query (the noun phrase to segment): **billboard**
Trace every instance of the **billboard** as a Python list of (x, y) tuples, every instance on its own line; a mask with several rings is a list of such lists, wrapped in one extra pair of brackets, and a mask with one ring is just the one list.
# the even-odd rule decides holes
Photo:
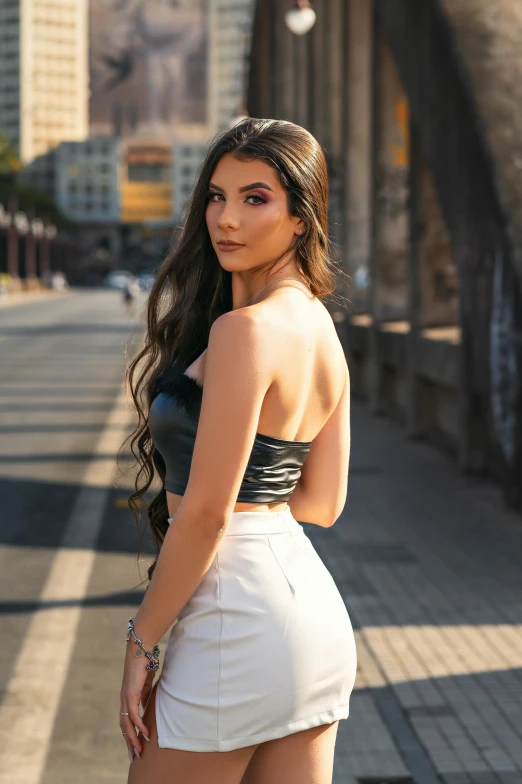
[(170, 136), (175, 124), (206, 123), (207, 19), (207, 0), (90, 0), (90, 135), (100, 134)]

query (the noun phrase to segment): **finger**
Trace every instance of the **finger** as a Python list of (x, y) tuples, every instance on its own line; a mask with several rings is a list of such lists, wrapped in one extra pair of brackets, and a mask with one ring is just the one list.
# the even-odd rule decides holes
[(122, 735), (125, 741), (129, 758), (130, 763), (132, 763), (135, 755), (130, 743), (127, 739), (127, 734), (125, 730), (124, 731), (125, 735)]
[(129, 734), (129, 730), (126, 722), (124, 725), (120, 727), (122, 735), (127, 747), (127, 750), (130, 762), (131, 763), (133, 762), (135, 755), (134, 747), (132, 739)]
[(121, 731), (125, 733), (124, 737), (130, 752), (134, 756), (136, 751), (141, 755), (141, 744), (138, 739), (138, 735), (132, 717), (132, 711), (129, 705), (129, 700), (124, 700), (120, 709), (120, 725)]
[[(127, 734), (123, 736), (126, 740), (130, 750), (141, 754), (142, 746), (138, 738), (137, 732), (131, 715), (122, 717), (120, 725), (122, 731)], [(129, 708), (126, 710), (131, 713)]]
[[(130, 718), (135, 726), (149, 741), (150, 739), (150, 734), (148, 729), (144, 723), (139, 713), (139, 699), (132, 704), (128, 708), (130, 714)], [(141, 754), (141, 744), (138, 750)]]

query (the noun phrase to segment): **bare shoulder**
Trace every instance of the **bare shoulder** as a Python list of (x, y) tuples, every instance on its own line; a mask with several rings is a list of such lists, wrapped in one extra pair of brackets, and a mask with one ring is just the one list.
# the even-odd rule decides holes
[(244, 334), (246, 338), (254, 332), (258, 319), (245, 309), (241, 308), (226, 312), (217, 318), (213, 323), (210, 330), (209, 345), (212, 340), (214, 346), (217, 346), (224, 341), (239, 341), (240, 337)]
[(215, 320), (210, 328), (206, 361), (205, 376), (210, 367), (210, 374), (219, 369), (222, 373), (245, 374), (251, 378), (258, 377), (261, 384), (265, 384), (271, 371), (270, 358), (270, 343), (272, 330), (268, 327), (266, 321), (257, 314), (250, 312), (246, 309), (225, 312)]

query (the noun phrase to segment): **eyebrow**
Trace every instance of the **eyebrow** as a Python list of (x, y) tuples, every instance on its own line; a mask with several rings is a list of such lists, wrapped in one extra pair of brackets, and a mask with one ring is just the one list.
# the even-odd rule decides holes
[[(270, 186), (265, 183), (261, 182), (256, 182), (249, 185), (240, 188), (238, 192), (245, 192), (245, 191), (257, 188), (263, 188), (271, 191), (273, 190)], [(218, 186), (210, 182), (209, 187), (221, 192), (224, 193), (224, 190)]]

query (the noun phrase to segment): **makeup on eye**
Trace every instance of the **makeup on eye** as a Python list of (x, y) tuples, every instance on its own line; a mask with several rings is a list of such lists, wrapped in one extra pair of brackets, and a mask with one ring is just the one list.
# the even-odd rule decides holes
[[(267, 199), (264, 198), (258, 194), (248, 194), (245, 199), (255, 198), (259, 200), (258, 204), (261, 203), (267, 203)], [(220, 196), (225, 195), (220, 191), (214, 191), (210, 190), (207, 194), (207, 200), (211, 200), (213, 196)]]
[[(250, 185), (242, 186), (239, 190), (240, 193), (257, 189), (263, 189), (267, 190), (272, 191), (272, 188), (267, 184), (263, 182), (259, 181), (251, 184)], [(221, 187), (214, 184), (215, 183), (209, 182), (209, 188), (220, 193), (224, 193), (224, 191)]]

